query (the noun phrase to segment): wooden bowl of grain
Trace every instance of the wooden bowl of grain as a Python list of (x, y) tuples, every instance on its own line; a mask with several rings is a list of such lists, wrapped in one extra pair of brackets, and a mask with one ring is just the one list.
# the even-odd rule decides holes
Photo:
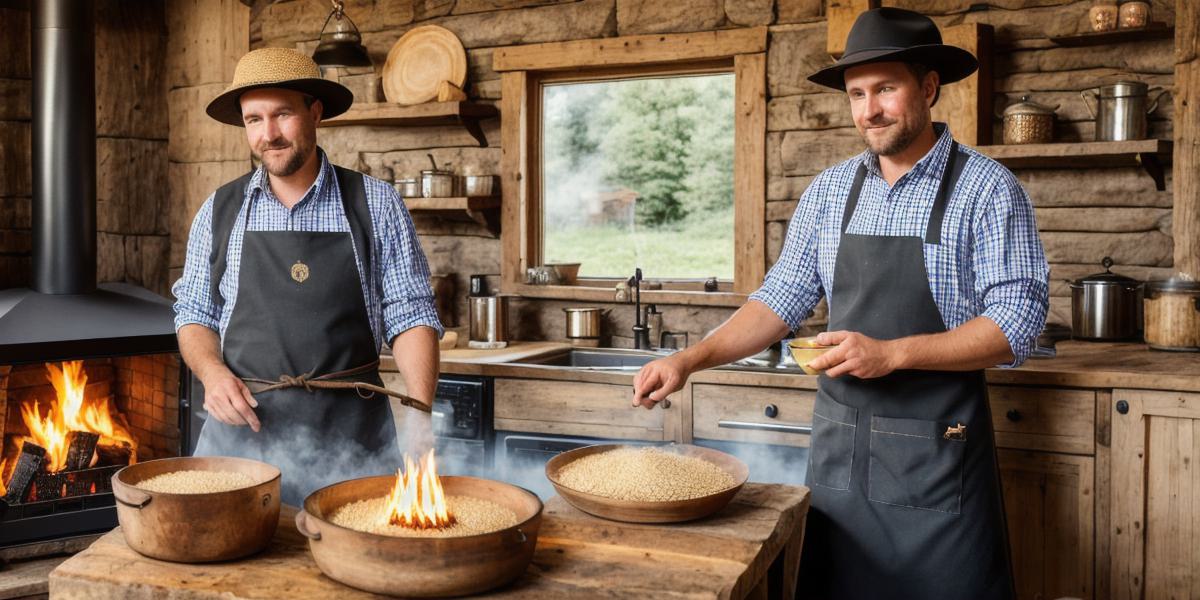
[(546, 475), (561, 497), (573, 506), (592, 515), (618, 521), (638, 523), (670, 523), (700, 519), (720, 511), (730, 502), (748, 479), (749, 469), (743, 462), (730, 455), (716, 450), (685, 444), (652, 447), (605, 444), (575, 449), (557, 455), (546, 464)]
[[(317, 565), (326, 576), (350, 586), (375, 593), (407, 597), (442, 597), (474, 594), (506, 585), (524, 573), (533, 556), (541, 521), (543, 505), (537, 496), (525, 489), (499, 481), (463, 476), (443, 476), (439, 478), (451, 510), (465, 528), (405, 532), (385, 523), (371, 524), (380, 514), (370, 504), (384, 501), (396, 484), (395, 474), (344, 481), (318, 490), (308, 496), (296, 518), (297, 529), (309, 539), (309, 548)], [(471, 501), (472, 507), (465, 507), (462, 499)]]
[(162, 560), (191, 563), (231, 560), (259, 552), (269, 544), (279, 523), (281, 471), (271, 465), (250, 459), (227, 457), (177, 457), (144, 462), (122, 468), (113, 475), (112, 484), (120, 526), (128, 545), (141, 554)]

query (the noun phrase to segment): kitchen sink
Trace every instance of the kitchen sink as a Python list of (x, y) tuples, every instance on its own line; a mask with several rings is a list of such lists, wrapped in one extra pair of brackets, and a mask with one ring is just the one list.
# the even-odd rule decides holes
[(598, 370), (627, 370), (636, 371), (649, 362), (668, 355), (666, 352), (612, 348), (573, 348), (565, 352), (514, 361), (512, 364), (522, 364)]

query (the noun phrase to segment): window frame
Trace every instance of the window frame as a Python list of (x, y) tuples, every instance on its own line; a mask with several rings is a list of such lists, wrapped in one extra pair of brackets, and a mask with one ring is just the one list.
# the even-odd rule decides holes
[(734, 280), (720, 282), (718, 292), (703, 292), (703, 282), (687, 281), (664, 282), (663, 290), (642, 290), (642, 301), (650, 303), (737, 307), (744, 303), (748, 294), (760, 286), (766, 271), (765, 215), (766, 201), (766, 27), (758, 27), (686, 34), (631, 36), (497, 48), (493, 56), (493, 68), (501, 74), (501, 292), (529, 298), (613, 302), (616, 279), (596, 278), (577, 285), (531, 285), (523, 283), (526, 269), (540, 263), (542, 251), (541, 142), (543, 85), (611, 79), (715, 73), (734, 73)]

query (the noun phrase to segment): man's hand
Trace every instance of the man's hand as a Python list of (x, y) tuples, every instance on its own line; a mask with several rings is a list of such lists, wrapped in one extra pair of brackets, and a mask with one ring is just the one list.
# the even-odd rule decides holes
[(844, 331), (834, 331), (819, 334), (816, 341), (821, 345), (837, 345), (807, 364), (810, 368), (824, 370), (828, 377), (834, 378), (847, 374), (864, 379), (883, 377), (900, 367), (901, 359), (897, 346), (890, 341), (878, 340), (856, 332)]
[(202, 381), (204, 388), (204, 409), (220, 422), (234, 426), (248, 426), (255, 432), (260, 431), (260, 423), (254, 411), (258, 404), (244, 383), (227, 368), (215, 369)]
[(689, 374), (688, 370), (681, 359), (679, 353), (650, 362), (643, 367), (634, 378), (634, 394), (632, 406), (642, 406), (648, 409), (652, 408), (658, 403), (666, 399), (668, 395), (682, 388)]

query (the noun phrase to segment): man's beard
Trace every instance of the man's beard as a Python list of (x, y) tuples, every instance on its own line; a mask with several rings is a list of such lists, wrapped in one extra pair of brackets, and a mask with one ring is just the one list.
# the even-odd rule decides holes
[(918, 122), (907, 124), (899, 120), (891, 123), (894, 129), (889, 136), (882, 139), (868, 137), (865, 131), (861, 134), (864, 141), (872, 153), (878, 156), (891, 156), (904, 151), (917, 139), (928, 123), (926, 118)]
[[(300, 139), (290, 143), (285, 143), (280, 139), (263, 145), (254, 153), (257, 160), (262, 163), (270, 175), (280, 177), (287, 177), (298, 171), (305, 163), (311, 151), (311, 146), (303, 143)], [(283, 157), (282, 162), (276, 156), (270, 161), (266, 160), (264, 156), (267, 150), (280, 150), (289, 148), (292, 150)]]

